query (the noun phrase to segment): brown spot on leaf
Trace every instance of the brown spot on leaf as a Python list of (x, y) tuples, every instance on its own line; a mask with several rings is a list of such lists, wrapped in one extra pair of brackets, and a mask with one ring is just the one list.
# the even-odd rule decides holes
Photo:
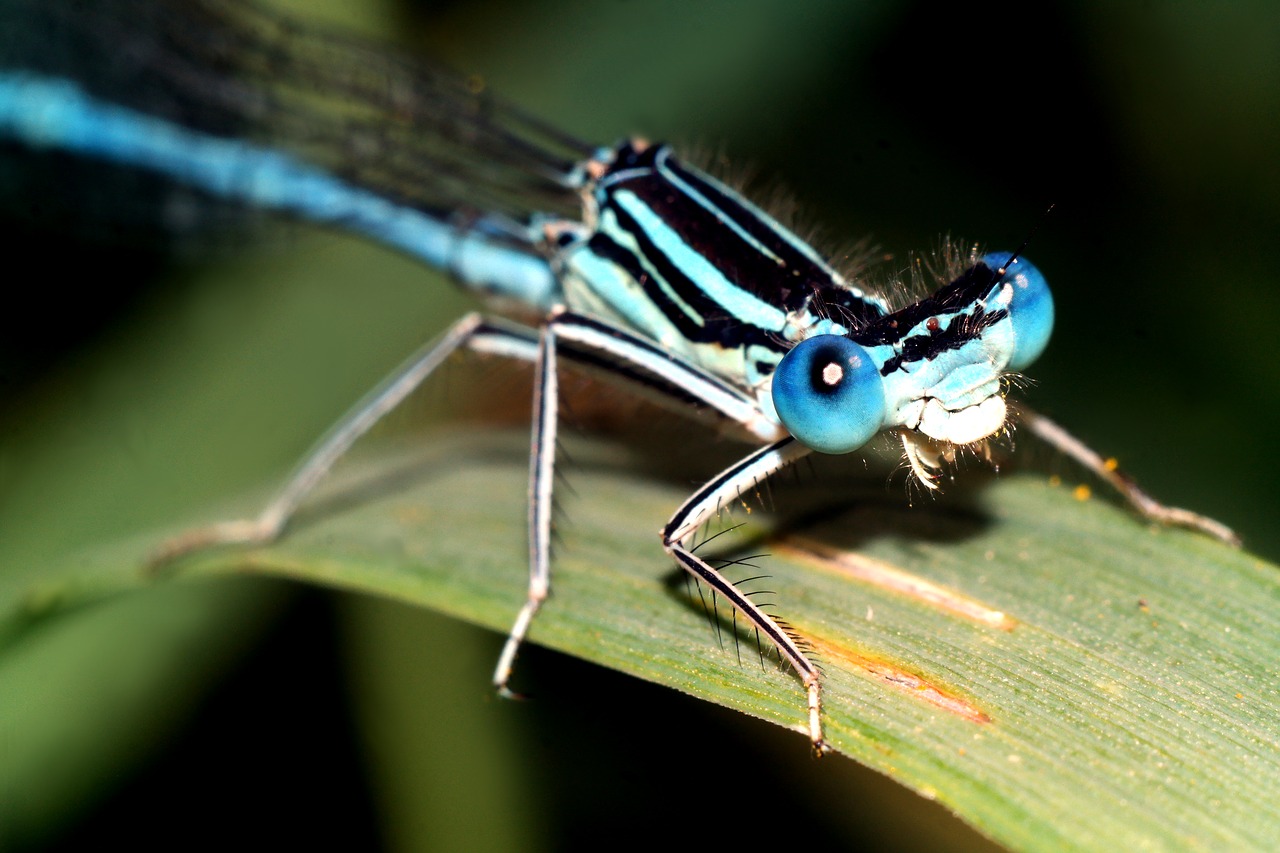
[(823, 659), (840, 662), (841, 668), (853, 672), (910, 695), (939, 709), (975, 723), (984, 724), (992, 722), (992, 718), (974, 704), (914, 674), (885, 661), (874, 659), (806, 634), (805, 639)]

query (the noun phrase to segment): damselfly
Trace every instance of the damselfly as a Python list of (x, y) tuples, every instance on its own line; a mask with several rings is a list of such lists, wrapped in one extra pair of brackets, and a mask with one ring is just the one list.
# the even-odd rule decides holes
[[(505, 693), (517, 653), (551, 588), (551, 518), (561, 363), (579, 364), (643, 389), (681, 411), (710, 410), (755, 440), (756, 448), (694, 492), (661, 529), (661, 545), (683, 570), (729, 604), (795, 671), (806, 689), (809, 738), (822, 749), (821, 678), (802, 640), (693, 549), (693, 537), (727, 504), (809, 453), (852, 453), (882, 431), (894, 434), (919, 485), (935, 490), (941, 468), (966, 448), (978, 453), (1010, 429), (1009, 383), (1045, 349), (1053, 325), (1053, 303), (1045, 278), (1018, 252), (961, 252), (931, 295), (897, 306), (836, 270), (830, 261), (732, 188), (680, 160), (669, 146), (633, 139), (606, 148), (586, 144), (492, 98), (470, 82), (349, 38), (307, 31), (239, 0), (121, 0), (76, 6), (23, 1), (4, 8), (49, 38), (28, 45), (10, 20), (0, 73), (0, 135), (27, 147), (55, 149), (155, 173), (211, 196), (355, 231), (450, 271), (458, 280), (535, 323), (470, 314), (406, 362), (332, 429), (259, 516), (199, 529), (166, 546), (166, 558), (209, 545), (263, 543), (281, 536), (300, 504), (352, 445), (456, 353), (465, 349), (533, 364), (535, 379), (530, 487), (528, 589), (493, 676)], [(1209, 518), (1154, 502), (1107, 463), (1047, 419), (1020, 408), (1018, 423), (1098, 473), (1150, 520), (1189, 526), (1230, 541), (1232, 533)], [(110, 72), (102, 77), (67, 76), (95, 51)]]

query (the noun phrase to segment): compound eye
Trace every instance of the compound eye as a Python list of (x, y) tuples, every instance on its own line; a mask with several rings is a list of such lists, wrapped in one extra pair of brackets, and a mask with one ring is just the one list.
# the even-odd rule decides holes
[(795, 438), (813, 450), (830, 454), (848, 453), (862, 446), (881, 429), (886, 415), (883, 385), (876, 365), (862, 347), (842, 335), (817, 335), (798, 344), (783, 357), (772, 378), (772, 399), (782, 424)]
[(994, 271), (1008, 266), (1003, 280), (1012, 285), (1013, 295), (1008, 308), (1014, 334), (1015, 349), (1008, 365), (1009, 370), (1020, 371), (1035, 361), (1047, 346), (1054, 322), (1054, 303), (1046, 280), (1036, 267), (1021, 257), (1013, 258), (1012, 253), (999, 252), (986, 255), (980, 260)]

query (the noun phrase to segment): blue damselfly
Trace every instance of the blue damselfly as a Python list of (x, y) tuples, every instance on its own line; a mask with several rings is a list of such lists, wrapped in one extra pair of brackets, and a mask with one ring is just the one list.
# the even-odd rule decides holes
[[(551, 517), (561, 362), (583, 364), (641, 387), (679, 409), (708, 409), (754, 440), (758, 448), (695, 491), (662, 528), (661, 545), (690, 576), (709, 587), (778, 650), (806, 687), (809, 737), (817, 750), (823, 747), (820, 675), (801, 639), (693, 550), (693, 536), (729, 502), (809, 453), (851, 453), (882, 432), (894, 433), (917, 483), (934, 490), (940, 469), (963, 448), (979, 452), (1010, 428), (1009, 380), (1034, 362), (1049, 340), (1054, 308), (1044, 277), (1019, 252), (958, 251), (931, 295), (897, 306), (836, 270), (830, 261), (732, 188), (680, 160), (669, 146), (632, 139), (605, 148), (580, 142), (446, 72), (343, 36), (307, 32), (248, 3), (114, 1), (82, 6), (18, 2), (10, 7), (60, 37), (61, 51), (8, 49), (0, 76), (0, 135), (30, 147), (55, 149), (156, 173), (210, 196), (322, 223), (370, 237), (451, 272), (459, 282), (534, 320), (531, 324), (471, 314), (407, 361), (331, 430), (259, 516), (196, 530), (165, 547), (164, 559), (209, 545), (262, 543), (281, 536), (299, 505), (351, 446), (458, 351), (469, 350), (531, 363), (536, 371), (530, 472), (528, 593), (495, 669), (494, 683), (505, 692), (520, 645), (551, 588)], [(1231, 539), (1231, 532), (1200, 515), (1160, 505), (1052, 422), (1022, 408), (1019, 423), (1111, 482), (1142, 515)], [(67, 58), (88, 51), (110, 51), (111, 79), (67, 77)]]

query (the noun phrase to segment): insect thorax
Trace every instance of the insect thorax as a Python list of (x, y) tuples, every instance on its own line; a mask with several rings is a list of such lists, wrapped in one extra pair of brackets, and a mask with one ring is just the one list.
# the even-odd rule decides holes
[(839, 306), (843, 314), (866, 311), (878, 315), (884, 309), (873, 307), (810, 247), (732, 189), (675, 158), (667, 146), (628, 142), (619, 146), (584, 187), (584, 221), (593, 225), (575, 227), (571, 240), (562, 237), (554, 261), (569, 307), (637, 330), (666, 348), (746, 389), (761, 389), (786, 351), (821, 321), (819, 306)]

